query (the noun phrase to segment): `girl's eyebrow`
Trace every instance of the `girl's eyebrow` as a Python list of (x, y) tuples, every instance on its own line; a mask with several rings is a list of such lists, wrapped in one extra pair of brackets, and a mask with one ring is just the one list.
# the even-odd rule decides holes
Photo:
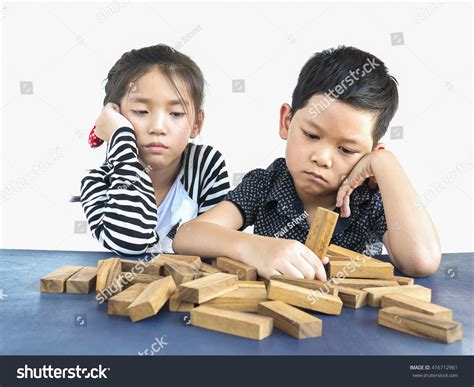
[[(152, 101), (150, 98), (142, 97), (135, 96), (137, 97), (130, 97), (129, 101), (132, 102), (136, 102), (141, 103), (150, 104), (153, 102)], [(172, 99), (167, 102), (168, 105), (171, 106), (181, 105), (181, 102), (177, 99)], [(183, 101), (186, 106), (188, 105), (187, 101)]]
[(132, 97), (129, 99), (132, 103), (133, 102), (148, 103), (152, 101), (148, 98), (144, 97)]

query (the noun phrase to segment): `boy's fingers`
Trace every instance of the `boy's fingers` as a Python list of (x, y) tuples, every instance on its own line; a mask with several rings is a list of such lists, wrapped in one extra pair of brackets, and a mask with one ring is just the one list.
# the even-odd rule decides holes
[(321, 280), (326, 281), (326, 275), (325, 270), (323, 264), (319, 258), (309, 249), (305, 246), (307, 248), (303, 251), (302, 256), (310, 263), (311, 263), (315, 271), (315, 278), (317, 278)]
[(305, 277), (303, 278), (312, 279), (315, 277), (315, 270), (309, 262), (303, 257), (299, 257), (299, 259), (295, 259), (289, 262)]
[(286, 262), (285, 265), (278, 269), (283, 275), (287, 275), (296, 278), (304, 279), (304, 275), (294, 266), (289, 262)]
[(345, 217), (349, 217), (350, 215), (350, 209), (349, 205), (350, 201), (350, 196), (348, 195), (347, 194), (344, 198), (343, 202), (343, 206), (344, 212)]
[(329, 257), (325, 256), (322, 260), (321, 262), (325, 265), (329, 263)]

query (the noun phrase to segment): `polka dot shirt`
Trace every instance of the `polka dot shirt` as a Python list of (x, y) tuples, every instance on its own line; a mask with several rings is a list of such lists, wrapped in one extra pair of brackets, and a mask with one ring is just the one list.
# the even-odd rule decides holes
[[(302, 203), (297, 195), (291, 175), (288, 170), (284, 158), (278, 158), (266, 169), (255, 169), (246, 174), (239, 185), (233, 190), (227, 194), (226, 199), (234, 203), (241, 211), (244, 221), (243, 230), (249, 226), (254, 225), (254, 234), (289, 239), (294, 239), (304, 243), (310, 228)], [(367, 179), (363, 184), (355, 189), (350, 196), (350, 206), (351, 214), (349, 218), (339, 218), (332, 238), (331, 243), (371, 256), (382, 254), (382, 238), (387, 228), (382, 199), (379, 189), (370, 189)], [(335, 208), (335, 212), (340, 213), (340, 208)]]

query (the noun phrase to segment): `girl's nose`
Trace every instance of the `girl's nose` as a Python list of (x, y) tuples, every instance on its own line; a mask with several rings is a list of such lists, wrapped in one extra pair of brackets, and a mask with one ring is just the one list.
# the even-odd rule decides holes
[(150, 123), (149, 132), (151, 135), (152, 133), (159, 134), (166, 134), (165, 115), (164, 113), (159, 113), (154, 117), (152, 117), (152, 119)]

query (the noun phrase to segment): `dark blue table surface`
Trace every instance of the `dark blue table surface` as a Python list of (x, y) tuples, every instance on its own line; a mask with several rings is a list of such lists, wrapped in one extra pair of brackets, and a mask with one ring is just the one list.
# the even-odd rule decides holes
[[(108, 316), (106, 304), (99, 305), (95, 298), (95, 292), (88, 295), (56, 294), (39, 293), (39, 282), (41, 277), (63, 265), (96, 265), (98, 259), (110, 257), (109, 253), (23, 250), (0, 250), (0, 289), (4, 295), (0, 301), (0, 355), (136, 355), (145, 351), (152, 352), (152, 344), (158, 355), (473, 355), (473, 253), (444, 254), (439, 272), (428, 278), (416, 279), (415, 283), (432, 288), (432, 302), (446, 306), (453, 310), (455, 320), (464, 324), (464, 336), (461, 341), (451, 344), (442, 344), (422, 339), (379, 326), (377, 322), (378, 309), (367, 306), (356, 310), (344, 307), (341, 316), (315, 315), (323, 320), (323, 336), (313, 339), (297, 340), (276, 329), (270, 337), (261, 342), (189, 326), (189, 313), (170, 313), (165, 306), (156, 316), (134, 324), (126, 317)], [(83, 323), (77, 321), (77, 315), (81, 315)]]

